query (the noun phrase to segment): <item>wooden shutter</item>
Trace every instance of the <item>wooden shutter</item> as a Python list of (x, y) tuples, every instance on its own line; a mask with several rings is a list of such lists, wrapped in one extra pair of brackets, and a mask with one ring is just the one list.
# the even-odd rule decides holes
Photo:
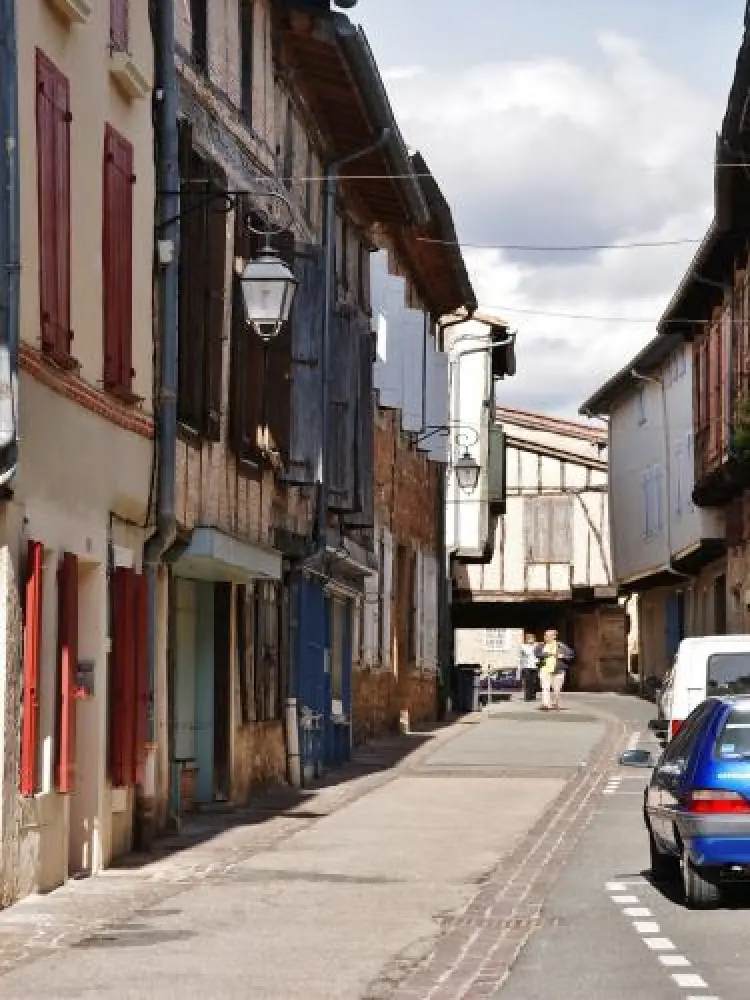
[(134, 783), (141, 777), (140, 771), (146, 756), (146, 746), (149, 738), (148, 727), (150, 704), (150, 683), (148, 663), (148, 588), (146, 575), (134, 575), (134, 645), (135, 720), (134, 739), (134, 769), (131, 776)]
[(382, 664), (385, 668), (391, 665), (391, 627), (393, 584), (393, 537), (387, 529), (383, 529), (382, 550), (382, 607), (380, 611), (380, 616), (382, 632)]
[(103, 178), (103, 228), (102, 249), (103, 257), (104, 357), (103, 376), (105, 388), (129, 395), (134, 374), (132, 367), (133, 195), (135, 177), (133, 170), (133, 146), (111, 127), (107, 126), (105, 132)]
[[(268, 349), (265, 386), (266, 400), (266, 420), (268, 435), (268, 448), (279, 452), (285, 465), (288, 460), (291, 424), (291, 398), (292, 336), (291, 323), (286, 323), (279, 335), (271, 343)], [(274, 248), (290, 269), (294, 270), (294, 234), (288, 230), (273, 238)]]
[(76, 754), (76, 685), (78, 657), (78, 569), (76, 555), (65, 552), (58, 568), (58, 722), (57, 763), (57, 789), (63, 793), (73, 792), (75, 788)]
[(69, 85), (67, 80), (41, 51), (36, 52), (36, 104), (40, 310), (42, 348), (62, 363), (69, 361), (72, 337), (70, 322), (70, 131)]
[(110, 0), (110, 45), (114, 51), (128, 52), (129, 47), (129, 0)]
[(568, 496), (549, 498), (548, 503), (551, 523), (549, 534), (551, 549), (548, 561), (556, 563), (571, 563), (573, 554), (572, 521), (572, 499)]
[[(207, 361), (206, 372), (203, 431), (210, 440), (219, 440), (221, 434), (222, 386), (226, 290), (227, 216), (222, 203), (211, 202), (206, 213), (206, 254), (208, 269), (205, 284), (204, 319), (204, 336)], [(215, 174), (214, 180), (219, 181)]]
[(359, 346), (353, 333), (350, 317), (334, 313), (331, 329), (329, 376), (329, 400), (327, 456), (329, 496), (329, 505), (332, 510), (351, 510), (354, 504), (355, 428), (359, 379)]
[(113, 684), (111, 712), (112, 728), (112, 782), (114, 787), (124, 787), (133, 783), (135, 768), (135, 742), (134, 737), (136, 713), (135, 656), (135, 575), (131, 569), (118, 567), (113, 574), (113, 625), (112, 648), (113, 663), (112, 680)]
[(358, 359), (359, 378), (355, 420), (355, 437), (354, 512), (344, 514), (346, 523), (356, 527), (372, 527), (374, 523), (374, 416), (375, 407), (373, 383), (374, 342), (368, 319), (361, 317), (354, 324), (359, 340)]
[(321, 428), (321, 372), (322, 320), (325, 286), (321, 249), (310, 245), (301, 249), (294, 259), (294, 273), (299, 283), (294, 301), (291, 319), (290, 404), (289, 456), (285, 475), (290, 482), (308, 484), (314, 482), (320, 446)]
[(41, 543), (29, 540), (27, 550), (26, 580), (24, 614), (23, 678), (23, 700), (21, 737), (20, 790), (22, 795), (32, 796), (39, 786), (38, 774), (39, 700), (43, 589), (43, 547)]

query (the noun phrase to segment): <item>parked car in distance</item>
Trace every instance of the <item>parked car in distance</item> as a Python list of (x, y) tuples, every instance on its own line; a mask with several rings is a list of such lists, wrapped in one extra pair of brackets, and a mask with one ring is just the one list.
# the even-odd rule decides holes
[(663, 685), (656, 700), (667, 722), (666, 731), (667, 739), (672, 739), (677, 733), (695, 707), (709, 696), (720, 695), (750, 694), (750, 635), (716, 635), (682, 639), (678, 647), (668, 685)]
[(487, 672), (480, 680), (479, 697), (481, 705), (487, 705), (492, 696), (508, 696), (512, 691), (517, 691), (522, 687), (517, 668), (510, 668), (496, 668)]
[[(694, 909), (717, 905), (726, 882), (750, 881), (750, 696), (709, 697), (691, 712), (657, 763), (644, 794), (644, 819), (649, 838), (652, 874), (657, 881), (681, 878), (687, 904)], [(632, 750), (620, 756), (620, 763), (627, 766), (652, 766), (653, 760), (646, 750)]]

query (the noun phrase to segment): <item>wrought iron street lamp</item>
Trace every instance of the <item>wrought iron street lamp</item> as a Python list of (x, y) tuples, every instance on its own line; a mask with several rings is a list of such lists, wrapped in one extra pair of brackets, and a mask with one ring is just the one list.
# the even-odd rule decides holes
[(266, 245), (257, 258), (250, 260), (245, 264), (240, 280), (243, 298), (246, 322), (262, 340), (268, 342), (279, 334), (283, 325), (289, 318), (298, 282), (290, 270), (267, 241)]
[(457, 483), (462, 492), (469, 493), (473, 493), (478, 484), (481, 468), (476, 460), (466, 447), (463, 453), (454, 463), (454, 469)]

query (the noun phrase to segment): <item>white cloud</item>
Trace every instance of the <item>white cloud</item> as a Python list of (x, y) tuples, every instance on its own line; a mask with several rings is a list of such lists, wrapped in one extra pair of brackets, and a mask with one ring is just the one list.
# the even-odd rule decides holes
[[(484, 244), (592, 244), (701, 238), (711, 217), (713, 137), (722, 111), (687, 82), (649, 61), (637, 42), (611, 33), (599, 37), (600, 60), (595, 69), (558, 58), (486, 64), (451, 73), (426, 72), (390, 81), (394, 106), (407, 142), (422, 150), (452, 205), (462, 240)], [(696, 247), (690, 246), (576, 253), (505, 251), (465, 251), (480, 302), (502, 314), (519, 330), (519, 375), (505, 384), (503, 397), (511, 403), (571, 414), (586, 396), (644, 345)], [(650, 319), (650, 323), (578, 320), (510, 312), (514, 309)]]
[(383, 79), (387, 82), (406, 81), (414, 79), (425, 72), (425, 67), (418, 65), (408, 65), (406, 66), (396, 66), (385, 70), (382, 74)]

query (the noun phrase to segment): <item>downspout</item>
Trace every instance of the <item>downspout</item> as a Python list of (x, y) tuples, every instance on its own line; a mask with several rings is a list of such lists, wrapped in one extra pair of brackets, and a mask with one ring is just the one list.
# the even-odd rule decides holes
[(15, 0), (1, 0), (0, 13), (0, 91), (4, 173), (4, 200), (6, 207), (0, 224), (4, 230), (5, 258), (1, 263), (4, 288), (5, 313), (0, 331), (0, 385), (6, 400), (0, 400), (0, 419), (5, 426), (0, 430), (0, 487), (6, 487), (16, 474), (18, 463), (18, 368), (20, 267), (20, 198), (18, 156), (18, 71), (16, 41)]
[(158, 450), (158, 474), (156, 531), (147, 541), (144, 550), (144, 565), (148, 589), (148, 659), (150, 702), (149, 719), (149, 752), (143, 794), (153, 800), (155, 789), (155, 750), (156, 730), (155, 707), (157, 660), (158, 593), (157, 588), (158, 569), (163, 555), (176, 539), (175, 484), (177, 417), (180, 194), (179, 193), (178, 86), (175, 63), (174, 0), (159, 0), (151, 8), (156, 46), (155, 52), (158, 110), (156, 125), (157, 195), (158, 215), (157, 228), (159, 244), (169, 250), (165, 257), (166, 263), (159, 263), (158, 290), (158, 327), (160, 335), (160, 374), (157, 409), (155, 446)]

